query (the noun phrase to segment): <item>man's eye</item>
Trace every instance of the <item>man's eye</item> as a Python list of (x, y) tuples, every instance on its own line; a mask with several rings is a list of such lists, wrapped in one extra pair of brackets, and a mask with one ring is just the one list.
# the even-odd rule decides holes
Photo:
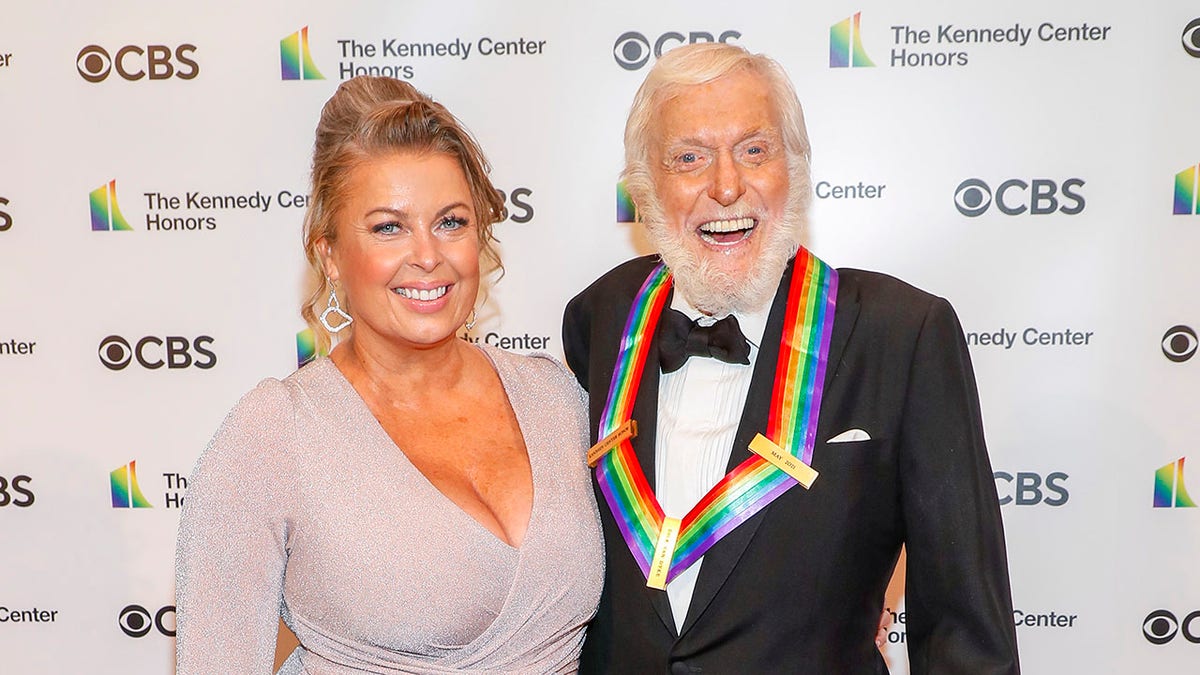
[(762, 147), (758, 146), (752, 146), (747, 149), (747, 154), (752, 155), (759, 155), (766, 151)]
[(691, 163), (696, 162), (698, 158), (695, 152), (686, 152), (679, 155), (679, 160), (684, 163)]

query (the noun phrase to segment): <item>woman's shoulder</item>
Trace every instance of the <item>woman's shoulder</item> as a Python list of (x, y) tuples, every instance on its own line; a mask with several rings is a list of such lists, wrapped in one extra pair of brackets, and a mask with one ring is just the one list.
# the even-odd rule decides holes
[(252, 390), (242, 396), (228, 413), (212, 438), (202, 457), (201, 463), (229, 455), (241, 461), (253, 454), (259, 462), (265, 455), (276, 454), (270, 450), (283, 445), (292, 435), (294, 409), (288, 385), (283, 381), (273, 378), (262, 379)]
[(293, 418), (304, 390), (310, 382), (315, 371), (320, 368), (318, 364), (309, 364), (281, 380), (273, 377), (263, 378), (256, 386), (241, 397), (228, 414), (223, 427), (243, 421), (255, 422), (258, 427), (265, 423), (282, 421)]
[(241, 449), (251, 446), (260, 452), (272, 447), (289, 447), (296, 434), (297, 419), (313, 408), (313, 398), (329, 388), (332, 364), (328, 359), (318, 359), (281, 380), (273, 377), (264, 378), (252, 389), (243, 395), (226, 416), (213, 438), (210, 448), (235, 447)]

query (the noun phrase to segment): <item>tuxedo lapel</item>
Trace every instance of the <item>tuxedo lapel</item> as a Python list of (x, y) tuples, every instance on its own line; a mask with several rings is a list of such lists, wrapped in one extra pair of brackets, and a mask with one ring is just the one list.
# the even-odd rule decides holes
[[(844, 351), (855, 326), (859, 313), (859, 295), (858, 288), (851, 283), (842, 284), (839, 277), (839, 287), (836, 302), (835, 319), (832, 331), (824, 385), (826, 394), (830, 391), (832, 380), (841, 362)], [(827, 432), (832, 430), (817, 429), (819, 440), (823, 431)]]

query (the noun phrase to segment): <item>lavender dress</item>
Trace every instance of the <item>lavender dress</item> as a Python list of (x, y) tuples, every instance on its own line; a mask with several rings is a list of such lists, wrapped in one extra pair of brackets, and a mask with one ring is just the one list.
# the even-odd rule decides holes
[(182, 510), (177, 558), (178, 673), (265, 673), (271, 669), (279, 615), (302, 643), (281, 668), (280, 673), (434, 673), (467, 672), (555, 673), (575, 671), (586, 625), (596, 610), (603, 579), (603, 551), (596, 506), (584, 460), (588, 439), (584, 395), (565, 368), (549, 357), (526, 357), (482, 346), (495, 366), (519, 423), (530, 458), (534, 493), (530, 524), (520, 549), (503, 543), (436, 489), (401, 453), (348, 382), (329, 359), (319, 359), (282, 381), (265, 380), (234, 408), (199, 461)]

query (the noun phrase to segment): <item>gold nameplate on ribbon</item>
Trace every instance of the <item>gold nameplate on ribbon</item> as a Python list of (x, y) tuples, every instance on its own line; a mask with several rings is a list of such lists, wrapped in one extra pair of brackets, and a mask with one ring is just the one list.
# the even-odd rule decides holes
[(664, 591), (666, 585), (682, 520), (665, 516), (662, 525), (651, 564), (647, 582), (648, 587)]
[(602, 457), (625, 440), (638, 435), (636, 420), (630, 419), (589, 449), (587, 456), (588, 467), (594, 467)]
[(756, 435), (749, 445), (751, 451), (759, 455), (793, 478), (801, 485), (808, 490), (818, 476), (818, 472), (795, 456), (785, 451), (760, 433)]

